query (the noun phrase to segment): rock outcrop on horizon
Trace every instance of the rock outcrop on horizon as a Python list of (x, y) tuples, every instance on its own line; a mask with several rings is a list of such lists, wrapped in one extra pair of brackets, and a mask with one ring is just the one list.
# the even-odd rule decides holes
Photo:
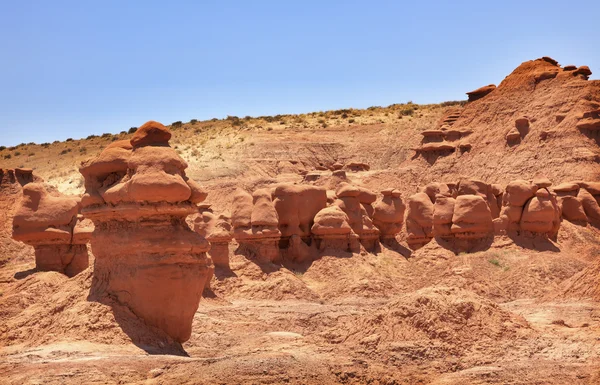
[(85, 179), (86, 192), (82, 199), (82, 214), (94, 222), (95, 228), (90, 242), (95, 256), (94, 274), (90, 297), (99, 301), (109, 295), (115, 298), (148, 324), (161, 330), (176, 341), (183, 342), (190, 338), (193, 317), (197, 309), (205, 283), (209, 275), (208, 241), (187, 226), (186, 217), (197, 212), (196, 204), (202, 202), (208, 194), (185, 175), (187, 165), (169, 145), (170, 131), (159, 122), (149, 121), (139, 128), (130, 141), (116, 142), (106, 148), (99, 156), (84, 163), (80, 170)]

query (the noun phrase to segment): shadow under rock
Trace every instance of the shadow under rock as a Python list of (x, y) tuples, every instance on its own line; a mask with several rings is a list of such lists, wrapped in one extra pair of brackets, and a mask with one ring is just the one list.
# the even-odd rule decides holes
[(529, 237), (522, 235), (512, 234), (508, 234), (509, 238), (517, 245), (523, 248), (538, 251), (542, 251), (561, 252), (560, 248), (555, 245), (550, 239), (543, 237)]
[(409, 258), (413, 255), (412, 254), (413, 251), (408, 248), (404, 246), (395, 239), (393, 239), (387, 240), (387, 239), (380, 243), (380, 247), (389, 250), (396, 252), (403, 256), (405, 258)]
[(13, 277), (18, 280), (21, 280), (39, 271), (36, 267), (23, 271), (15, 273)]
[(118, 325), (129, 338), (134, 345), (151, 355), (172, 355), (186, 357), (190, 357), (180, 343), (174, 340), (161, 330), (152, 326), (148, 325), (141, 319), (128, 307), (118, 302), (111, 296), (105, 293), (99, 293), (94, 290), (94, 284), (92, 284), (87, 300), (91, 302), (97, 302), (109, 306)]

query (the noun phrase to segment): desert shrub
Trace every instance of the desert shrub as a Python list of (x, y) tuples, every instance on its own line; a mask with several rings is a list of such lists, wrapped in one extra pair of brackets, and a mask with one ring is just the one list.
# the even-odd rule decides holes
[(341, 116), (342, 119), (347, 119), (348, 118), (348, 114), (347, 113), (343, 113)]
[(274, 129), (272, 127), (268, 127), (267, 130), (267, 131), (271, 131)]
[(66, 142), (72, 142), (73, 140), (73, 138), (68, 138), (67, 137)]
[(325, 119), (319, 119), (318, 122), (320, 124), (325, 124)]
[(459, 101), (448, 101), (440, 103), (439, 106), (444, 107), (453, 106), (457, 105), (464, 106), (467, 102), (467, 100), (463, 100)]
[(127, 134), (127, 131), (122, 131), (121, 130), (120, 135), (124, 135)]
[(349, 118), (348, 123), (354, 123), (355, 121), (355, 119), (350, 119)]
[(177, 122), (173, 122), (171, 125), (171, 127), (176, 128), (181, 127), (182, 125), (182, 121), (175, 121)]
[(34, 142), (30, 142), (26, 145), (36, 145), (36, 143)]
[(0, 151), (2, 151), (6, 149), (6, 146), (0, 146)]
[(88, 140), (93, 139), (99, 137), (96, 135), (89, 135), (86, 139)]
[(271, 116), (264, 116), (260, 118), (264, 119), (266, 122), (270, 122), (269, 123), (274, 121), (274, 118)]
[(54, 140), (52, 144), (57, 144), (61, 142), (59, 140), (55, 140), (55, 142)]
[(18, 148), (26, 146), (26, 144), (24, 143), (21, 143), (15, 147)]
[(102, 136), (102, 138), (105, 138), (112, 137), (112, 134), (110, 133), (103, 133)]
[(132, 134), (136, 132), (138, 128), (136, 127), (131, 127), (128, 131), (129, 134)]
[(248, 121), (252, 119), (252, 117), (250, 116), (246, 116), (245, 115), (244, 120)]
[(195, 124), (199, 121), (196, 119), (191, 119), (190, 122), (193, 126)]
[(32, 152), (27, 155), (29, 156), (34, 156), (35, 154), (36, 153)]
[(64, 155), (72, 151), (69, 147), (68, 149), (63, 149), (60, 153), (60, 155)]
[(87, 152), (87, 148), (85, 147), (80, 147), (79, 150), (80, 153), (84, 153)]
[(12, 158), (11, 154), (6, 154), (5, 156), (4, 154), (4, 159), (11, 159)]
[(13, 154), (16, 156), (22, 155), (21, 154), (21, 152), (19, 151), (17, 151)]
[(412, 116), (414, 112), (415, 111), (413, 107), (407, 107), (400, 110), (399, 116)]
[(50, 145), (50, 143), (46, 142), (44, 143), (42, 143), (41, 146), (45, 148), (48, 148)]
[(118, 137), (117, 136), (113, 136), (111, 140), (112, 142), (113, 140), (113, 142), (118, 140)]
[(323, 128), (327, 128), (328, 126), (328, 124), (327, 123), (323, 123), (322, 126)]

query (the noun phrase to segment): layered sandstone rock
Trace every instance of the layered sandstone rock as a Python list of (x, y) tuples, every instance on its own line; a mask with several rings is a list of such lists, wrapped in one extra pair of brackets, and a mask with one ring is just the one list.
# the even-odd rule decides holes
[(278, 227), (279, 223), (278, 214), (273, 204), (270, 189), (261, 189), (257, 190), (251, 195), (246, 191), (239, 189), (233, 196), (232, 215), (233, 234), (240, 247), (238, 251), (260, 264), (272, 262), (276, 262), (280, 259), (279, 244), (281, 233)]
[(192, 220), (195, 231), (206, 239), (210, 244), (209, 254), (215, 266), (225, 268), (229, 267), (229, 244), (233, 238), (231, 222), (231, 217), (227, 214), (215, 214), (211, 208), (206, 206), (199, 208), (199, 212)]
[(372, 203), (376, 200), (376, 194), (366, 189), (345, 183), (341, 183), (336, 191), (336, 195), (338, 199), (335, 203), (347, 215), (352, 232), (350, 236), (351, 242), (351, 249), (355, 252), (359, 252), (360, 248), (359, 241), (368, 251), (373, 251), (376, 249), (379, 237), (379, 231), (373, 224), (371, 217), (368, 213), (373, 213)]
[(273, 204), (278, 215), (278, 227), (281, 233), (281, 239), (280, 246), (286, 250), (286, 257), (294, 261), (301, 262), (312, 258), (311, 243), (311, 229), (314, 223), (314, 218), (318, 212), (327, 206), (327, 194), (325, 189), (320, 187), (309, 185), (305, 185), (283, 184), (275, 187), (272, 193), (273, 200)]
[(597, 225), (600, 221), (600, 192), (595, 186), (585, 182), (580, 182), (580, 187), (581, 187), (577, 196), (578, 200), (580, 201), (585, 214), (589, 221)]
[(401, 194), (399, 190), (391, 189), (386, 189), (381, 192), (382, 196), (381, 200), (377, 201), (373, 208), (373, 224), (378, 228), (380, 235), (380, 239), (382, 243), (389, 245), (395, 241), (396, 235), (400, 233), (403, 225), (406, 207), (401, 198)]
[(559, 202), (555, 193), (548, 188), (552, 183), (545, 178), (538, 178), (533, 181), (517, 180), (511, 182), (507, 185), (503, 200), (503, 206), (500, 216), (495, 222), (495, 231), (501, 234), (510, 233), (539, 235), (551, 237), (555, 237), (559, 230), (561, 212)]
[(352, 229), (350, 225), (348, 216), (338, 205), (334, 205), (325, 208), (318, 212), (314, 219), (314, 223), (311, 229), (313, 236), (317, 243), (319, 250), (324, 250), (330, 248), (345, 251), (350, 251), (351, 247), (351, 237)]
[(43, 271), (55, 271), (63, 273), (71, 277), (88, 268), (88, 254), (86, 245), (89, 239), (90, 227), (78, 217), (79, 205), (79, 199), (53, 195), (48, 192), (42, 183), (28, 183), (23, 188), (23, 196), (20, 207), (13, 219), (13, 238), (34, 247), (37, 269)]
[(407, 241), (410, 247), (414, 249), (421, 247), (430, 241), (433, 237), (433, 220), (434, 206), (432, 201), (426, 193), (417, 193), (408, 198), (407, 203), (406, 225), (407, 235)]
[(468, 97), (468, 101), (471, 102), (480, 99), (484, 97), (496, 89), (496, 85), (492, 84), (486, 86), (484, 86), (475, 90), (466, 93)]
[(86, 192), (82, 200), (82, 214), (94, 222), (95, 228), (91, 240), (91, 244), (95, 257), (94, 275), (90, 297), (101, 301), (108, 296), (127, 306), (148, 324), (163, 331), (176, 341), (183, 342), (190, 338), (193, 318), (209, 273), (208, 242), (188, 227), (184, 219), (197, 211), (196, 203), (203, 201), (207, 194), (194, 182), (187, 178), (185, 172), (187, 165), (169, 145), (170, 131), (158, 122), (150, 121), (140, 127), (129, 143), (125, 141), (115, 142), (104, 150), (99, 156), (84, 163), (80, 170), (85, 179)]
[(534, 197), (530, 199), (524, 207), (520, 223), (521, 230), (530, 232), (536, 234), (545, 234), (552, 237), (558, 233), (560, 222), (560, 210), (556, 198), (546, 187), (538, 189)]

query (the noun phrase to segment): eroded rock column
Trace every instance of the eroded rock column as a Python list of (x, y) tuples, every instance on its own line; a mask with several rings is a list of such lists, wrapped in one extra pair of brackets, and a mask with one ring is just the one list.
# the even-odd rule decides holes
[(170, 131), (158, 122), (150, 121), (139, 128), (130, 142), (115, 142), (104, 150), (98, 157), (83, 164), (80, 170), (85, 179), (86, 193), (82, 200), (82, 214), (94, 222), (95, 228), (91, 240), (91, 244), (95, 257), (94, 276), (90, 296), (99, 300), (110, 295), (150, 325), (160, 329), (176, 341), (183, 342), (190, 338), (193, 317), (197, 309), (209, 271), (207, 253), (210, 244), (201, 236), (190, 229), (185, 221), (186, 216), (197, 212), (196, 204), (204, 200), (207, 194), (194, 182), (186, 177), (185, 170), (188, 166), (169, 145)]

